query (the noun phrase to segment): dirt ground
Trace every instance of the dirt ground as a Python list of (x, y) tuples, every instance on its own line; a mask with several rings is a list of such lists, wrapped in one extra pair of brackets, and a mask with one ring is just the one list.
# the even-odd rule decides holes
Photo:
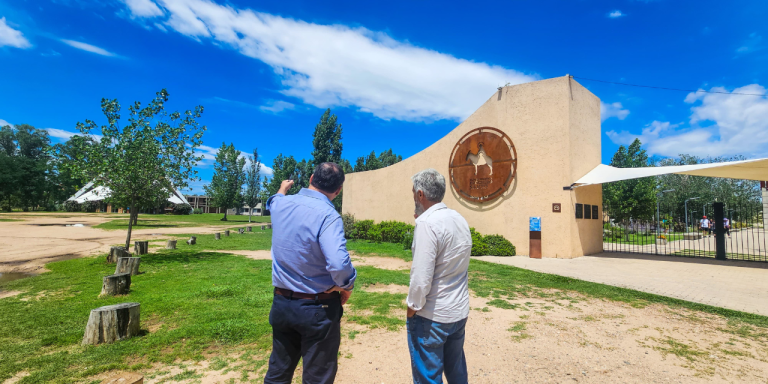
[[(68, 213), (26, 213), (22, 215), (4, 215), (3, 218), (19, 218), (25, 221), (0, 222), (0, 273), (39, 273), (44, 271), (44, 265), (49, 262), (107, 252), (112, 245), (124, 243), (126, 231), (107, 231), (90, 227), (127, 215), (107, 214), (103, 215)], [(215, 227), (181, 227), (179, 228), (145, 229), (132, 231), (132, 240), (149, 240), (162, 237), (167, 234), (182, 233), (215, 233)], [(83, 224), (83, 226), (65, 226), (65, 225)]]
[[(489, 299), (472, 296), (466, 335), (465, 349), (471, 383), (566, 383), (575, 382), (598, 383), (768, 383), (768, 331), (741, 324), (730, 324), (719, 316), (659, 305), (633, 306), (623, 303), (587, 298), (572, 292), (541, 292), (545, 294), (508, 300), (507, 310), (488, 305)], [(0, 222), (0, 272), (40, 272), (46, 262), (106, 251), (110, 245), (124, 241), (125, 231), (103, 231), (87, 227), (38, 226), (34, 224), (64, 224), (79, 223), (94, 225), (115, 217), (105, 216), (63, 214), (54, 216), (29, 217), (25, 222)], [(405, 327), (392, 331), (372, 329), (343, 320), (338, 383), (412, 383)], [(216, 362), (222, 358), (237, 360), (238, 355), (212, 356), (201, 362), (190, 362), (174, 367), (161, 367), (145, 371), (145, 383), (175, 382), (199, 383), (240, 382), (244, 379), (257, 381), (264, 371), (263, 366), (244, 376), (242, 371), (224, 367)], [(353, 254), (353, 263), (389, 269), (408, 269), (410, 264), (398, 259)], [(185, 228), (137, 230), (137, 237), (149, 239), (171, 233), (214, 232), (214, 228)], [(407, 287), (394, 285), (373, 285), (359, 289), (376, 292), (407, 293)], [(269, 259), (269, 251), (226, 251), (258, 259)], [(189, 370), (196, 373), (181, 380), (171, 379)], [(98, 377), (102, 379), (116, 374), (111, 372)], [(300, 383), (300, 368), (294, 381)], [(269, 351), (256, 351), (265, 355)]]
[[(470, 303), (472, 310), (467, 324), (465, 350), (471, 383), (567, 383), (574, 382), (597, 383), (768, 383), (768, 334), (764, 330), (741, 324), (730, 324), (720, 316), (659, 305), (631, 306), (627, 304), (584, 297), (580, 294), (551, 291), (542, 291), (548, 298), (523, 297), (509, 300), (510, 310), (487, 305), (489, 299), (472, 296)], [(372, 329), (342, 320), (342, 342), (336, 383), (412, 383), (405, 327), (393, 332), (382, 329)], [(226, 369), (212, 369), (212, 359), (163, 369), (166, 374), (147, 376), (146, 383), (177, 382), (201, 383), (240, 382), (243, 373)], [(407, 293), (407, 287), (395, 285), (372, 285), (361, 289), (376, 292)], [(377, 260), (388, 259), (381, 267), (392, 267), (391, 259), (353, 255), (354, 259), (377, 267)], [(195, 371), (199, 376), (194, 379), (175, 381), (168, 379), (185, 371)], [(266, 368), (262, 367), (247, 376), (258, 383)], [(247, 255), (258, 259), (269, 258), (266, 253)], [(294, 383), (300, 383), (301, 367), (294, 378)]]

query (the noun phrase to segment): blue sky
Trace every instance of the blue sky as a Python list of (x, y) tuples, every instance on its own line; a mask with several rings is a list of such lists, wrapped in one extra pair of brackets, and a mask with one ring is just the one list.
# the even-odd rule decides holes
[(256, 146), (266, 166), (279, 153), (309, 158), (312, 131), (324, 109), (330, 107), (344, 127), (344, 157), (350, 159), (390, 148), (407, 158), (446, 134), (494, 93), (496, 86), (570, 74), (579, 77), (626, 83), (723, 92), (710, 94), (640, 88), (578, 80), (603, 100), (603, 162), (607, 163), (617, 147), (639, 136), (653, 156), (674, 156), (678, 154), (768, 156), (768, 98), (735, 93), (766, 94), (768, 85), (768, 3), (764, 1), (624, 1), (448, 2), (274, 1), (266, 2), (191, 0), (64, 0), (0, 1), (0, 123), (25, 123), (49, 130), (55, 143), (76, 132), (75, 124), (88, 118), (103, 122), (98, 103), (102, 97), (117, 98), (125, 108), (132, 101), (148, 102), (161, 87), (169, 89), (171, 111), (203, 105), (206, 111), (200, 122), (208, 127), (201, 152), (207, 157), (199, 168), (203, 181), (192, 185), (196, 193), (211, 176), (212, 153), (225, 141), (248, 153)]

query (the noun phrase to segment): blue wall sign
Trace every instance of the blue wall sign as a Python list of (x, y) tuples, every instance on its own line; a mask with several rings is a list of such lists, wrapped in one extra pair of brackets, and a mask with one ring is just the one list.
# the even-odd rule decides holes
[(529, 220), (529, 230), (531, 231), (535, 231), (540, 232), (541, 230), (541, 217), (530, 217)]

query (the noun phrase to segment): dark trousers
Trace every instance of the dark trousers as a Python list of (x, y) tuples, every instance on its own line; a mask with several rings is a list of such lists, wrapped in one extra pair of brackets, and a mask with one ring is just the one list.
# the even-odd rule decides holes
[(300, 358), (303, 358), (303, 384), (320, 384), (333, 383), (335, 379), (340, 341), (340, 321), (343, 311), (339, 298), (324, 300), (293, 299), (275, 294), (273, 300), (269, 320), (273, 330), (273, 347), (269, 362), (268, 371), (264, 380), (264, 384), (288, 384), (292, 382), (293, 375)]

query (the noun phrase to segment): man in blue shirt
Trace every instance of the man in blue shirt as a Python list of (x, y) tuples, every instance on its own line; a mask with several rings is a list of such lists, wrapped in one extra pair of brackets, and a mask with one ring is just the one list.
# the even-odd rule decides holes
[(297, 195), (285, 196), (293, 184), (292, 180), (283, 181), (278, 192), (267, 200), (267, 208), (271, 213), (273, 233), (272, 249), (274, 297), (269, 319), (273, 332), (273, 348), (264, 384), (291, 383), (299, 359), (303, 358), (303, 383), (334, 383), (337, 367), (337, 359), (340, 342), (340, 320), (343, 313), (342, 305), (346, 303), (351, 294), (357, 274), (348, 254), (341, 217), (331, 202), (341, 191), (345, 176), (340, 166), (334, 163), (321, 163), (310, 178), (310, 188), (303, 188)]

